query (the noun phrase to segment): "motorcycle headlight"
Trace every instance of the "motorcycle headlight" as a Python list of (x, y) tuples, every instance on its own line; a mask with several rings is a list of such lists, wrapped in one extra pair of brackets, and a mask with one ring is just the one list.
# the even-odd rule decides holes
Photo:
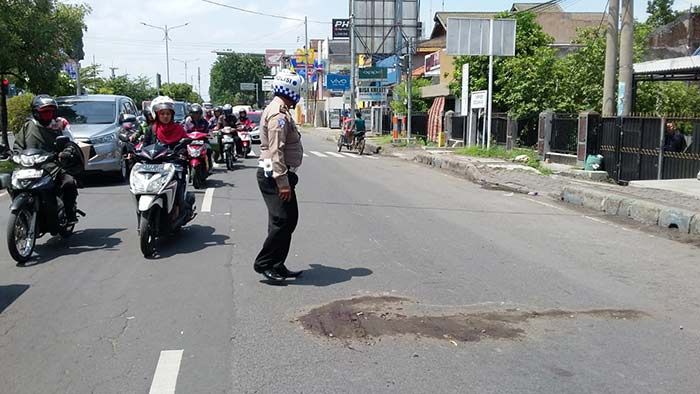
[(109, 134), (102, 136), (101, 136), (89, 139), (93, 145), (105, 144), (113, 142), (117, 140), (116, 134), (112, 133), (113, 134)]
[(153, 194), (157, 193), (167, 184), (174, 174), (174, 166), (170, 163), (165, 166), (163, 171), (155, 173), (144, 173), (138, 172), (138, 165), (134, 167), (130, 180), (130, 186), (134, 194)]
[(189, 148), (188, 150), (189, 156), (194, 157), (199, 157), (201, 154), (201, 149), (199, 148)]
[(21, 159), (20, 155), (14, 155), (12, 158), (13, 162), (17, 164), (20, 164), (21, 163)]

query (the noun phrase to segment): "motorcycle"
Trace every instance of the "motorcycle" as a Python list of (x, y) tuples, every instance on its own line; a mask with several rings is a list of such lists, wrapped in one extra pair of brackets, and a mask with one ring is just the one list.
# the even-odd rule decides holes
[(347, 130), (339, 135), (337, 144), (338, 152), (341, 152), (342, 148), (345, 147), (349, 150), (356, 150), (359, 155), (361, 155), (364, 153), (365, 145), (365, 133), (363, 132), (353, 134)]
[[(130, 181), (130, 191), (134, 196), (137, 207), (137, 224), (141, 251), (145, 258), (153, 257), (157, 251), (157, 242), (163, 236), (178, 233), (182, 227), (191, 221), (196, 217), (195, 195), (187, 190), (186, 169), (187, 163), (186, 159), (182, 154), (182, 150), (193, 141), (186, 137), (172, 150), (166, 145), (158, 143), (143, 147), (140, 151), (136, 151), (137, 162), (132, 170)], [(127, 142), (127, 136), (119, 135), (122, 141)], [(132, 150), (134, 145), (129, 145)]]
[(233, 170), (233, 163), (237, 162), (236, 155), (236, 144), (235, 137), (236, 131), (231, 127), (224, 127), (220, 132), (222, 135), (222, 142), (223, 146), (221, 148), (224, 157), (223, 158), (226, 164), (227, 170)]
[(249, 127), (243, 126), (238, 126), (237, 131), (238, 131), (238, 135), (241, 140), (241, 144), (242, 154), (245, 159), (247, 159), (252, 150), (251, 145), (252, 143), (250, 133), (252, 131)]
[[(13, 162), (17, 165), (11, 176), (7, 174), (0, 175), (0, 182), (7, 190), (12, 199), (6, 233), (8, 250), (11, 256), (17, 263), (24, 264), (30, 259), (36, 244), (36, 240), (48, 233), (53, 236), (58, 235), (65, 239), (70, 237), (73, 233), (76, 223), (69, 222), (64, 204), (53, 175), (43, 168), (45, 164), (58, 161), (58, 155), (38, 149), (28, 149), (12, 157)], [(56, 146), (64, 145), (69, 141), (69, 137), (57, 137)], [(84, 218), (85, 213), (79, 210), (75, 211)]]
[(195, 189), (201, 189), (206, 187), (206, 180), (209, 174), (209, 168), (210, 164), (208, 158), (208, 141), (209, 137), (208, 133), (197, 132), (193, 132), (187, 135), (192, 141), (187, 147), (189, 163), (189, 168), (190, 178)]

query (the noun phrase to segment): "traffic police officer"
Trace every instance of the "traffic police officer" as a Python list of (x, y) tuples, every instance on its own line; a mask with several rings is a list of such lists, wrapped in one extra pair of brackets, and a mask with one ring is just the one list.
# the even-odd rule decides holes
[(294, 278), (300, 275), (302, 271), (290, 271), (284, 264), (289, 252), (292, 236), (298, 221), (298, 208), (295, 190), (298, 180), (296, 172), (302, 163), (303, 151), (300, 134), (290, 113), (290, 109), (295, 107), (300, 100), (304, 79), (291, 70), (283, 70), (275, 76), (273, 83), (274, 98), (261, 115), (261, 130), (260, 134), (261, 144), (260, 167), (257, 173), (257, 181), (268, 211), (268, 235), (254, 263), (254, 269), (274, 284), (279, 284), (287, 278)]

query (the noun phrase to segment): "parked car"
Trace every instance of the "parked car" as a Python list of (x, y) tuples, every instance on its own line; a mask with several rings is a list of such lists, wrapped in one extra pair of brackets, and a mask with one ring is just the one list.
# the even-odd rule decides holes
[(86, 146), (89, 153), (85, 158), (86, 162), (85, 167), (86, 172), (100, 172), (113, 174), (125, 181), (128, 172), (127, 165), (124, 159), (124, 144), (117, 139), (120, 126), (118, 120), (121, 114), (138, 114), (138, 109), (132, 100), (126, 96), (106, 95), (82, 95), (80, 96), (65, 96), (57, 98), (58, 107), (58, 115), (69, 121), (73, 137), (81, 146)]
[(247, 113), (248, 117), (254, 124), (253, 130), (250, 132), (250, 136), (252, 144), (261, 144), (260, 137), (260, 123), (262, 112), (260, 111), (252, 111)]

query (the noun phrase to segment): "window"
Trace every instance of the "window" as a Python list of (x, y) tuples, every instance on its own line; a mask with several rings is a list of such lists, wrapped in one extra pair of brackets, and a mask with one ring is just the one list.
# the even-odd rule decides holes
[(86, 101), (58, 100), (58, 111), (57, 115), (66, 119), (72, 124), (111, 124), (115, 122), (116, 118), (116, 106), (114, 101)]

